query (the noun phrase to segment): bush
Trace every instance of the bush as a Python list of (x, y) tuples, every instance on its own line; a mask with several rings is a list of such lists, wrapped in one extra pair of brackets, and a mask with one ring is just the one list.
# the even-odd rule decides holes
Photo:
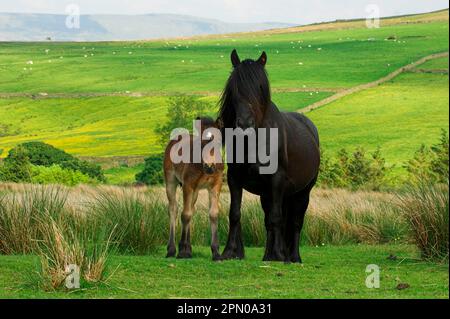
[(12, 159), (16, 157), (16, 153), (21, 150), (24, 150), (31, 164), (38, 166), (50, 167), (53, 165), (58, 165), (65, 169), (69, 169), (74, 171), (78, 171), (92, 178), (94, 178), (101, 182), (105, 182), (106, 180), (100, 167), (100, 166), (84, 161), (82, 161), (67, 153), (48, 144), (41, 142), (26, 142), (10, 150), (7, 159)]
[(162, 153), (157, 155), (152, 155), (145, 159), (144, 168), (142, 172), (136, 174), (136, 181), (148, 185), (159, 185), (164, 183), (163, 162), (164, 155)]
[(89, 176), (84, 174), (79, 171), (68, 169), (64, 169), (58, 165), (53, 165), (49, 167), (41, 166), (32, 166), (31, 181), (32, 183), (41, 184), (60, 184), (68, 186), (74, 186), (80, 184), (95, 184), (95, 180)]
[(329, 187), (346, 187), (354, 189), (362, 188), (378, 190), (383, 184), (387, 169), (384, 158), (382, 157), (380, 147), (367, 158), (366, 151), (361, 147), (357, 147), (350, 156), (346, 149), (341, 149), (335, 158), (331, 158), (327, 156), (321, 151), (322, 156), (318, 182), (321, 185)]
[(419, 185), (410, 186), (405, 194), (400, 195), (401, 207), (410, 226), (413, 239), (420, 250), (424, 259), (446, 259), (448, 262), (449, 248), (449, 191), (448, 182), (444, 184), (434, 185), (430, 181), (417, 184)]
[(449, 138), (448, 133), (444, 130), (442, 130), (439, 142), (429, 147), (422, 145), (420, 147), (415, 153), (413, 158), (404, 165), (410, 176), (410, 180), (415, 183), (419, 183), (423, 180), (427, 180), (432, 183), (447, 183), (449, 172)]

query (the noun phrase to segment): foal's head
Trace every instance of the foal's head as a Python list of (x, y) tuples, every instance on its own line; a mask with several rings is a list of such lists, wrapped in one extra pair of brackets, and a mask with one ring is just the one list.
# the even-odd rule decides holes
[(243, 129), (252, 128), (256, 128), (260, 126), (267, 108), (271, 102), (270, 87), (265, 67), (267, 60), (267, 56), (264, 51), (257, 60), (246, 59), (242, 63), (235, 49), (231, 54), (231, 60), (233, 67), (232, 71), (221, 97), (220, 104), (219, 118), (223, 121), (223, 126), (233, 128), (238, 127)]
[(199, 126), (195, 127), (199, 138), (201, 138), (201, 146), (202, 156), (201, 160), (202, 168), (203, 172), (207, 174), (213, 174), (219, 171), (223, 170), (223, 166), (221, 154), (221, 147), (222, 143), (219, 135), (220, 134), (218, 121), (214, 121), (211, 117), (197, 117), (196, 119)]

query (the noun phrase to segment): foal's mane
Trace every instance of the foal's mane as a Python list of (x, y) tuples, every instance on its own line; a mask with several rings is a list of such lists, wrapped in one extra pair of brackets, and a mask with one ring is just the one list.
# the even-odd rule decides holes
[(223, 127), (233, 127), (236, 117), (234, 107), (237, 101), (244, 101), (251, 104), (254, 112), (264, 112), (264, 110), (271, 102), (270, 86), (265, 67), (256, 61), (248, 59), (243, 61), (237, 66), (234, 68), (229, 77), (220, 99), (219, 106), (218, 118), (222, 121)]

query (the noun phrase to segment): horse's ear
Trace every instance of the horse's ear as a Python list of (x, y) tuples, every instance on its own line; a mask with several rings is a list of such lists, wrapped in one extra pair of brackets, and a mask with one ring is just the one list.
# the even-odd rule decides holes
[(231, 60), (233, 67), (237, 67), (240, 63), (240, 59), (237, 53), (236, 49), (233, 49), (232, 53), (231, 54)]
[(263, 51), (261, 55), (257, 61), (259, 63), (263, 66), (265, 66), (267, 61), (267, 56), (265, 51)]

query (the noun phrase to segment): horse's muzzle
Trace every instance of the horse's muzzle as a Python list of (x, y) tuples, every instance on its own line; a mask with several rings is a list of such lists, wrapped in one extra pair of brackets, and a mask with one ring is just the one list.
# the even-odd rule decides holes
[(204, 173), (208, 174), (210, 175), (215, 173), (216, 171), (215, 165), (213, 164), (209, 164), (203, 163), (203, 169)]

